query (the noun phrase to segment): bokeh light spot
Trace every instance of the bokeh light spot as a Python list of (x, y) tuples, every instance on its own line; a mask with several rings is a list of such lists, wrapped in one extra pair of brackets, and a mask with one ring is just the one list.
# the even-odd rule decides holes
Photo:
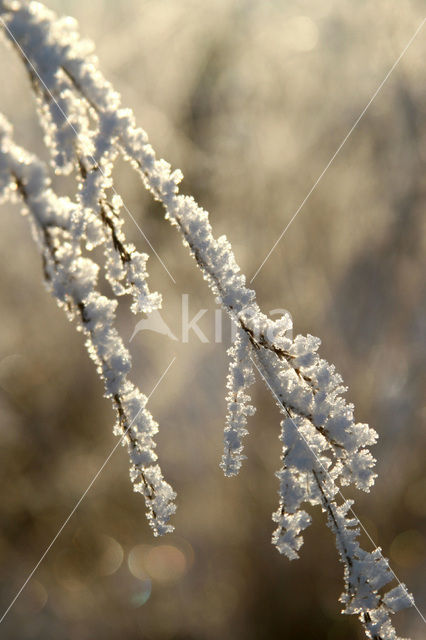
[(283, 32), (282, 34), (283, 42), (288, 49), (299, 52), (307, 52), (312, 50), (317, 46), (319, 36), (318, 29), (314, 21), (310, 18), (306, 16), (295, 16), (286, 21), (283, 26)]
[(43, 609), (47, 602), (48, 596), (46, 589), (38, 580), (31, 580), (27, 586), (21, 597), (17, 602), (16, 608), (20, 615), (33, 615), (38, 613)]
[(104, 534), (101, 539), (102, 548), (101, 555), (99, 559), (98, 570), (99, 575), (104, 576), (112, 575), (114, 573), (119, 569), (123, 561), (124, 554), (121, 545), (113, 538)]
[(148, 553), (150, 549), (150, 545), (140, 544), (133, 547), (128, 556), (128, 565), (129, 569), (133, 576), (141, 580), (147, 579), (148, 575), (145, 566), (145, 560)]
[(131, 599), (131, 603), (133, 607), (137, 608), (143, 606), (149, 599), (151, 595), (152, 591), (152, 584), (150, 579), (145, 579), (142, 584), (142, 588), (139, 591), (132, 595)]
[(172, 583), (177, 581), (187, 572), (188, 564), (186, 558), (183, 552), (175, 546), (169, 545), (159, 545), (151, 548), (146, 557), (145, 566), (148, 573), (153, 579), (163, 583)]

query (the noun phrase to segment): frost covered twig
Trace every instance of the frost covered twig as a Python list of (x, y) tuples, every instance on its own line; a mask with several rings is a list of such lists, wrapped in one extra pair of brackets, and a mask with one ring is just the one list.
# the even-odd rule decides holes
[(237, 475), (241, 467), (242, 461), (245, 457), (242, 453), (243, 448), (242, 438), (249, 433), (246, 428), (247, 417), (255, 413), (255, 408), (249, 404), (250, 398), (246, 393), (246, 389), (254, 383), (254, 378), (253, 366), (249, 356), (248, 339), (243, 330), (239, 329), (235, 339), (235, 343), (228, 352), (231, 358), (227, 383), (229, 392), (227, 396), (228, 411), (224, 436), (224, 454), (220, 465), (226, 476)]
[[(160, 296), (150, 293), (146, 285), (146, 257), (127, 244), (121, 230), (120, 201), (112, 185), (112, 168), (119, 153), (132, 164), (155, 199), (163, 203), (167, 218), (178, 230), (213, 292), (236, 325), (236, 341), (230, 351), (231, 361), (228, 379), (228, 412), (225, 431), (225, 450), (221, 465), (227, 475), (237, 474), (243, 460), (242, 438), (246, 433), (247, 416), (253, 413), (246, 390), (254, 380), (253, 369), (257, 369), (283, 414), (281, 437), (283, 467), (276, 473), (279, 480), (279, 506), (273, 517), (277, 526), (272, 538), (279, 551), (294, 560), (303, 544), (301, 533), (312, 521), (304, 507), (319, 505), (324, 510), (344, 566), (345, 590), (341, 598), (345, 613), (358, 614), (368, 637), (375, 640), (396, 639), (389, 614), (414, 603), (403, 584), (385, 593), (381, 590), (395, 578), (379, 548), (367, 553), (358, 545), (359, 523), (351, 510), (351, 501), (342, 500), (341, 487), (351, 485), (368, 492), (375, 479), (374, 459), (367, 448), (376, 442), (377, 434), (370, 426), (354, 422), (354, 408), (341, 397), (346, 390), (336, 369), (318, 355), (320, 340), (310, 335), (290, 339), (291, 319), (287, 313), (275, 322), (260, 311), (254, 291), (247, 288), (227, 237), (215, 238), (207, 214), (192, 198), (179, 194), (180, 170), (173, 171), (167, 162), (157, 159), (144, 130), (136, 127), (132, 112), (120, 106), (120, 97), (100, 73), (90, 45), (79, 38), (75, 21), (59, 18), (38, 3), (0, 1), (0, 14), (4, 21), (6, 35), (18, 51), (28, 71), (55, 171), (76, 174), (78, 189), (75, 203), (54, 195), (39, 163), (14, 146), (3, 123), (2, 192), (11, 196), (14, 185), (31, 214), (35, 232), (43, 252), (46, 276), (57, 299), (78, 322), (86, 335), (89, 352), (105, 382), (106, 394), (113, 399), (118, 413), (118, 429), (120, 433), (139, 407), (145, 407), (145, 399), (127, 379), (131, 359), (112, 325), (115, 303), (96, 292), (97, 265), (80, 254), (82, 241), (89, 251), (98, 244), (104, 247), (107, 274), (115, 295), (133, 294), (133, 311), (149, 312), (160, 305)], [(149, 517), (157, 534), (170, 529), (167, 520), (173, 511), (173, 492), (159, 474), (152, 438), (158, 426), (144, 408), (137, 428), (130, 429), (128, 443), (132, 460), (132, 480), (148, 501)]]
[[(41, 250), (46, 283), (60, 306), (64, 308), (69, 318), (76, 321), (77, 327), (86, 337), (86, 347), (104, 383), (106, 397), (111, 399), (117, 414), (117, 423), (113, 431), (127, 443), (131, 464), (130, 474), (135, 490), (143, 494), (147, 505), (149, 521), (156, 535), (173, 530), (168, 520), (175, 509), (173, 502), (175, 495), (172, 489), (163, 479), (160, 468), (156, 462), (155, 444), (153, 439), (159, 427), (146, 407), (147, 398), (127, 379), (131, 364), (130, 356), (114, 326), (114, 319), (117, 302), (100, 294), (96, 286), (99, 268), (91, 259), (82, 255), (81, 244), (86, 240), (91, 220), (84, 208), (64, 197), (58, 197), (52, 189), (43, 164), (38, 160), (13, 143), (11, 126), (0, 116), (0, 201), (21, 199), (29, 216), (33, 234)], [(128, 247), (124, 250), (144, 264), (146, 257), (136, 255), (132, 248)], [(144, 293), (147, 299), (151, 296), (144, 284), (139, 291), (140, 298)], [(139, 275), (140, 281), (145, 271), (140, 268)], [(108, 240), (106, 229), (103, 243)]]

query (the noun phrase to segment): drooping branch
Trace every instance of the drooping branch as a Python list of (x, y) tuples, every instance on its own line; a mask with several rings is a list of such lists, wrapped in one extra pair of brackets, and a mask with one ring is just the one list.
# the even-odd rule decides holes
[[(244, 457), (242, 439), (246, 432), (246, 417), (253, 412), (245, 389), (252, 383), (253, 369), (257, 369), (283, 415), (281, 438), (283, 444), (282, 467), (277, 474), (280, 484), (278, 509), (272, 516), (277, 525), (272, 539), (280, 551), (292, 559), (297, 557), (304, 538), (300, 534), (312, 521), (303, 505), (321, 506), (336, 540), (337, 549), (344, 565), (345, 591), (342, 597), (346, 612), (359, 615), (368, 637), (374, 640), (397, 639), (390, 621), (390, 614), (414, 602), (402, 584), (383, 595), (379, 591), (395, 577), (379, 549), (367, 553), (358, 545), (359, 524), (356, 517), (348, 517), (352, 504), (345, 500), (339, 505), (337, 501), (342, 487), (351, 484), (368, 492), (375, 479), (373, 469), (375, 461), (368, 449), (377, 439), (377, 433), (367, 425), (354, 422), (354, 407), (341, 396), (347, 390), (335, 368), (318, 355), (320, 340), (310, 335), (290, 339), (291, 319), (287, 313), (275, 322), (260, 311), (254, 291), (248, 288), (226, 236), (215, 238), (207, 213), (190, 197), (180, 194), (181, 171), (172, 169), (166, 161), (157, 159), (144, 130), (136, 126), (132, 112), (120, 106), (120, 97), (100, 73), (90, 45), (79, 38), (75, 23), (60, 20), (41, 4), (0, 1), (0, 12), (6, 24), (5, 33), (23, 59), (37, 98), (40, 118), (56, 171), (64, 173), (75, 171), (78, 185), (75, 208), (84, 219), (84, 240), (87, 250), (102, 243), (105, 252), (107, 273), (115, 294), (131, 293), (134, 299), (133, 310), (148, 311), (160, 305), (158, 294), (150, 294), (146, 287), (145, 257), (125, 242), (121, 229), (120, 200), (113, 187), (112, 172), (115, 161), (120, 153), (140, 175), (146, 187), (164, 206), (166, 217), (177, 229), (213, 292), (237, 327), (237, 339), (231, 351), (232, 360), (228, 380), (228, 414), (225, 432), (225, 451), (221, 466), (229, 476), (237, 473)], [(63, 251), (65, 241), (44, 230), (41, 244), (46, 247), (45, 266), (54, 286), (60, 272), (57, 253)], [(163, 514), (171, 515), (171, 489), (158, 489), (147, 473), (153, 460), (138, 449), (144, 470), (139, 475), (148, 504), (153, 502), (151, 490), (168, 498)], [(84, 300), (79, 301), (67, 292), (67, 303), (80, 308), (82, 327), (92, 344), (97, 341), (91, 333), (93, 308)], [(118, 413), (121, 433), (128, 423), (123, 402), (112, 393)], [(107, 381), (109, 374), (95, 344), (89, 350)], [(145, 445), (151, 456), (153, 446), (149, 438)], [(158, 508), (151, 507), (151, 516), (158, 519)], [(93, 267), (84, 262), (85, 269), (93, 271)], [(108, 315), (114, 312), (108, 301)]]
[[(168, 522), (175, 509), (173, 502), (175, 495), (170, 486), (163, 478), (157, 460), (154, 438), (159, 427), (146, 407), (147, 399), (128, 378), (131, 366), (131, 358), (114, 326), (115, 310), (118, 302), (100, 294), (96, 288), (99, 266), (87, 257), (83, 257), (81, 249), (89, 222), (84, 209), (67, 198), (57, 196), (52, 189), (45, 168), (41, 162), (13, 143), (11, 126), (0, 115), (0, 202), (6, 198), (20, 200), (28, 214), (33, 234), (42, 254), (43, 266), (47, 285), (60, 306), (64, 308), (69, 318), (77, 323), (77, 329), (86, 336), (86, 347), (104, 383), (106, 397), (111, 400), (118, 416), (114, 431), (127, 445), (131, 463), (130, 474), (135, 490), (144, 495), (148, 511), (148, 519), (156, 536), (174, 529)], [(146, 291), (148, 300), (150, 295), (145, 282), (139, 293), (140, 299)], [(138, 276), (141, 281), (144, 271), (140, 270)]]

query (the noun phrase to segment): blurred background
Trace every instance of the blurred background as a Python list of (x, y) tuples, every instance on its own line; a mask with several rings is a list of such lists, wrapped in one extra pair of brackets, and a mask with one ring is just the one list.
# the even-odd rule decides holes
[[(278, 483), (273, 473), (280, 467), (279, 412), (260, 381), (252, 390), (258, 411), (251, 420), (241, 476), (226, 480), (218, 466), (222, 451), (229, 327), (224, 319), (224, 342), (214, 343), (215, 302), (181, 241), (130, 168), (118, 162), (115, 182), (127, 205), (176, 280), (174, 285), (154, 254), (149, 259), (150, 287), (164, 294), (164, 318), (178, 337), (181, 331), (181, 295), (189, 294), (189, 316), (207, 308), (199, 324), (209, 341), (202, 343), (193, 332), (187, 344), (153, 333), (139, 332), (130, 343), (134, 366), (132, 378), (148, 395), (173, 357), (177, 359), (149, 402), (160, 425), (158, 451), (165, 475), (179, 493), (174, 535), (155, 540), (145, 520), (143, 498), (131, 492), (126, 451), (118, 449), (5, 619), (0, 630), (4, 639), (196, 640), (285, 638), (311, 640), (357, 640), (363, 636), (356, 619), (339, 614), (343, 578), (332, 536), (317, 508), (299, 560), (291, 563), (270, 544)], [(148, 133), (159, 155), (184, 171), (183, 189), (209, 210), (216, 235), (227, 233), (243, 271), (250, 279), (425, 16), (422, 0), (337, 1), (163, 0), (48, 1), (49, 8), (78, 18), (81, 34), (95, 41), (101, 68)], [(264, 312), (283, 307), (292, 312), (295, 333), (310, 333), (322, 337), (322, 355), (335, 364), (349, 386), (348, 399), (355, 403), (357, 420), (371, 423), (381, 436), (374, 449), (379, 477), (370, 495), (354, 494), (357, 514), (402, 581), (406, 582), (421, 610), (425, 611), (426, 491), (424, 409), (426, 323), (425, 256), (426, 222), (426, 26), (420, 33), (253, 283)], [(44, 288), (40, 259), (25, 218), (10, 204), (0, 207), (0, 493), (1, 610), (8, 605), (115, 444), (112, 410), (78, 334)], [(1, 110), (14, 123), (17, 142), (47, 159), (28, 81), (16, 55), (0, 40)], [(394, 616), (402, 636), (424, 637), (424, 624), (415, 609)], [(117, 324), (127, 344), (137, 321), (123, 298)], [(125, 230), (140, 251), (152, 252), (129, 218)]]

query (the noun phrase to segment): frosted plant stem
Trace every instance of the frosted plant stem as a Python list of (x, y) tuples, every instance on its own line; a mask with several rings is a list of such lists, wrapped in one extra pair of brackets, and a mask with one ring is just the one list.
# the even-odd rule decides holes
[[(139, 174), (146, 188), (164, 206), (166, 218), (178, 231), (215, 296), (232, 319), (236, 328), (235, 340), (229, 352), (231, 360), (227, 382), (227, 413), (221, 466), (227, 475), (237, 474), (244, 460), (242, 439), (247, 435), (247, 419), (254, 411), (246, 390), (253, 383), (253, 363), (283, 414), (281, 425), (282, 467), (277, 471), (279, 503), (273, 518), (276, 525), (272, 542), (290, 559), (297, 559), (304, 540), (301, 534), (313, 520), (305, 508), (319, 506), (325, 513), (344, 567), (345, 589), (340, 599), (346, 613), (358, 615), (369, 640), (398, 640), (390, 619), (391, 613), (416, 604), (402, 583), (384, 593), (383, 588), (396, 577), (379, 548), (367, 553), (357, 543), (361, 524), (352, 509), (352, 502), (344, 498), (340, 488), (350, 485), (368, 492), (375, 481), (375, 460), (369, 449), (377, 440), (377, 433), (368, 425), (355, 422), (354, 406), (343, 398), (347, 389), (334, 367), (319, 356), (320, 339), (312, 335), (292, 337), (292, 321), (289, 313), (274, 321), (259, 310), (254, 290), (248, 288), (226, 236), (214, 237), (208, 214), (193, 199), (178, 192), (183, 174), (156, 156), (145, 131), (136, 125), (132, 111), (121, 106), (121, 98), (100, 72), (92, 45), (80, 39), (75, 21), (60, 19), (40, 3), (0, 0), (0, 15), (6, 34), (23, 60), (28, 73), (55, 172), (76, 175), (77, 191), (75, 202), (55, 196), (41, 164), (13, 144), (7, 124), (0, 119), (4, 156), (0, 162), (0, 195), (11, 200), (20, 193), (35, 222), (34, 232), (43, 255), (45, 276), (54, 296), (87, 337), (86, 345), (105, 384), (106, 395), (114, 402), (118, 418), (115, 430), (118, 435), (125, 434), (131, 461), (131, 478), (135, 489), (145, 496), (149, 521), (156, 535), (172, 530), (169, 520), (174, 511), (174, 492), (164, 480), (157, 464), (153, 437), (159, 428), (145, 408), (146, 400), (127, 379), (131, 360), (112, 324), (117, 301), (100, 296), (95, 287), (99, 266), (81, 254), (81, 244), (90, 252), (95, 246), (103, 246), (106, 274), (115, 296), (127, 294), (133, 297), (132, 311), (150, 313), (162, 304), (159, 294), (150, 292), (147, 285), (146, 257), (125, 241), (120, 210), (124, 206), (113, 185), (114, 163), (120, 154)], [(424, 20), (324, 170), (322, 177), (422, 27)], [(136, 414), (138, 425), (127, 428)]]
[[(87, 239), (88, 229), (92, 219), (89, 211), (65, 197), (58, 197), (52, 189), (44, 164), (13, 142), (11, 125), (0, 115), (0, 201), (6, 198), (20, 202), (28, 216), (33, 236), (41, 252), (46, 285), (69, 319), (76, 322), (77, 328), (86, 338), (85, 344), (89, 355), (95, 364), (105, 388), (105, 397), (111, 400), (117, 415), (114, 433), (120, 436), (124, 433), (130, 459), (130, 475), (134, 490), (144, 495), (147, 511), (147, 517), (156, 536), (172, 530), (169, 520), (176, 508), (174, 504), (175, 493), (163, 477), (157, 461), (154, 437), (158, 431), (158, 425), (146, 407), (147, 399), (129, 379), (131, 357), (114, 325), (117, 300), (101, 295), (97, 288), (99, 266), (82, 252), (82, 246)], [(134, 274), (134, 285), (138, 285), (141, 307), (147, 310), (152, 307), (153, 294), (147, 288), (143, 257), (132, 252), (132, 258), (140, 267), (140, 272)], [(100, 225), (104, 242), (110, 241), (109, 228)], [(120, 255), (121, 243), (115, 250), (119, 261)], [(114, 273), (119, 280), (126, 275)]]

